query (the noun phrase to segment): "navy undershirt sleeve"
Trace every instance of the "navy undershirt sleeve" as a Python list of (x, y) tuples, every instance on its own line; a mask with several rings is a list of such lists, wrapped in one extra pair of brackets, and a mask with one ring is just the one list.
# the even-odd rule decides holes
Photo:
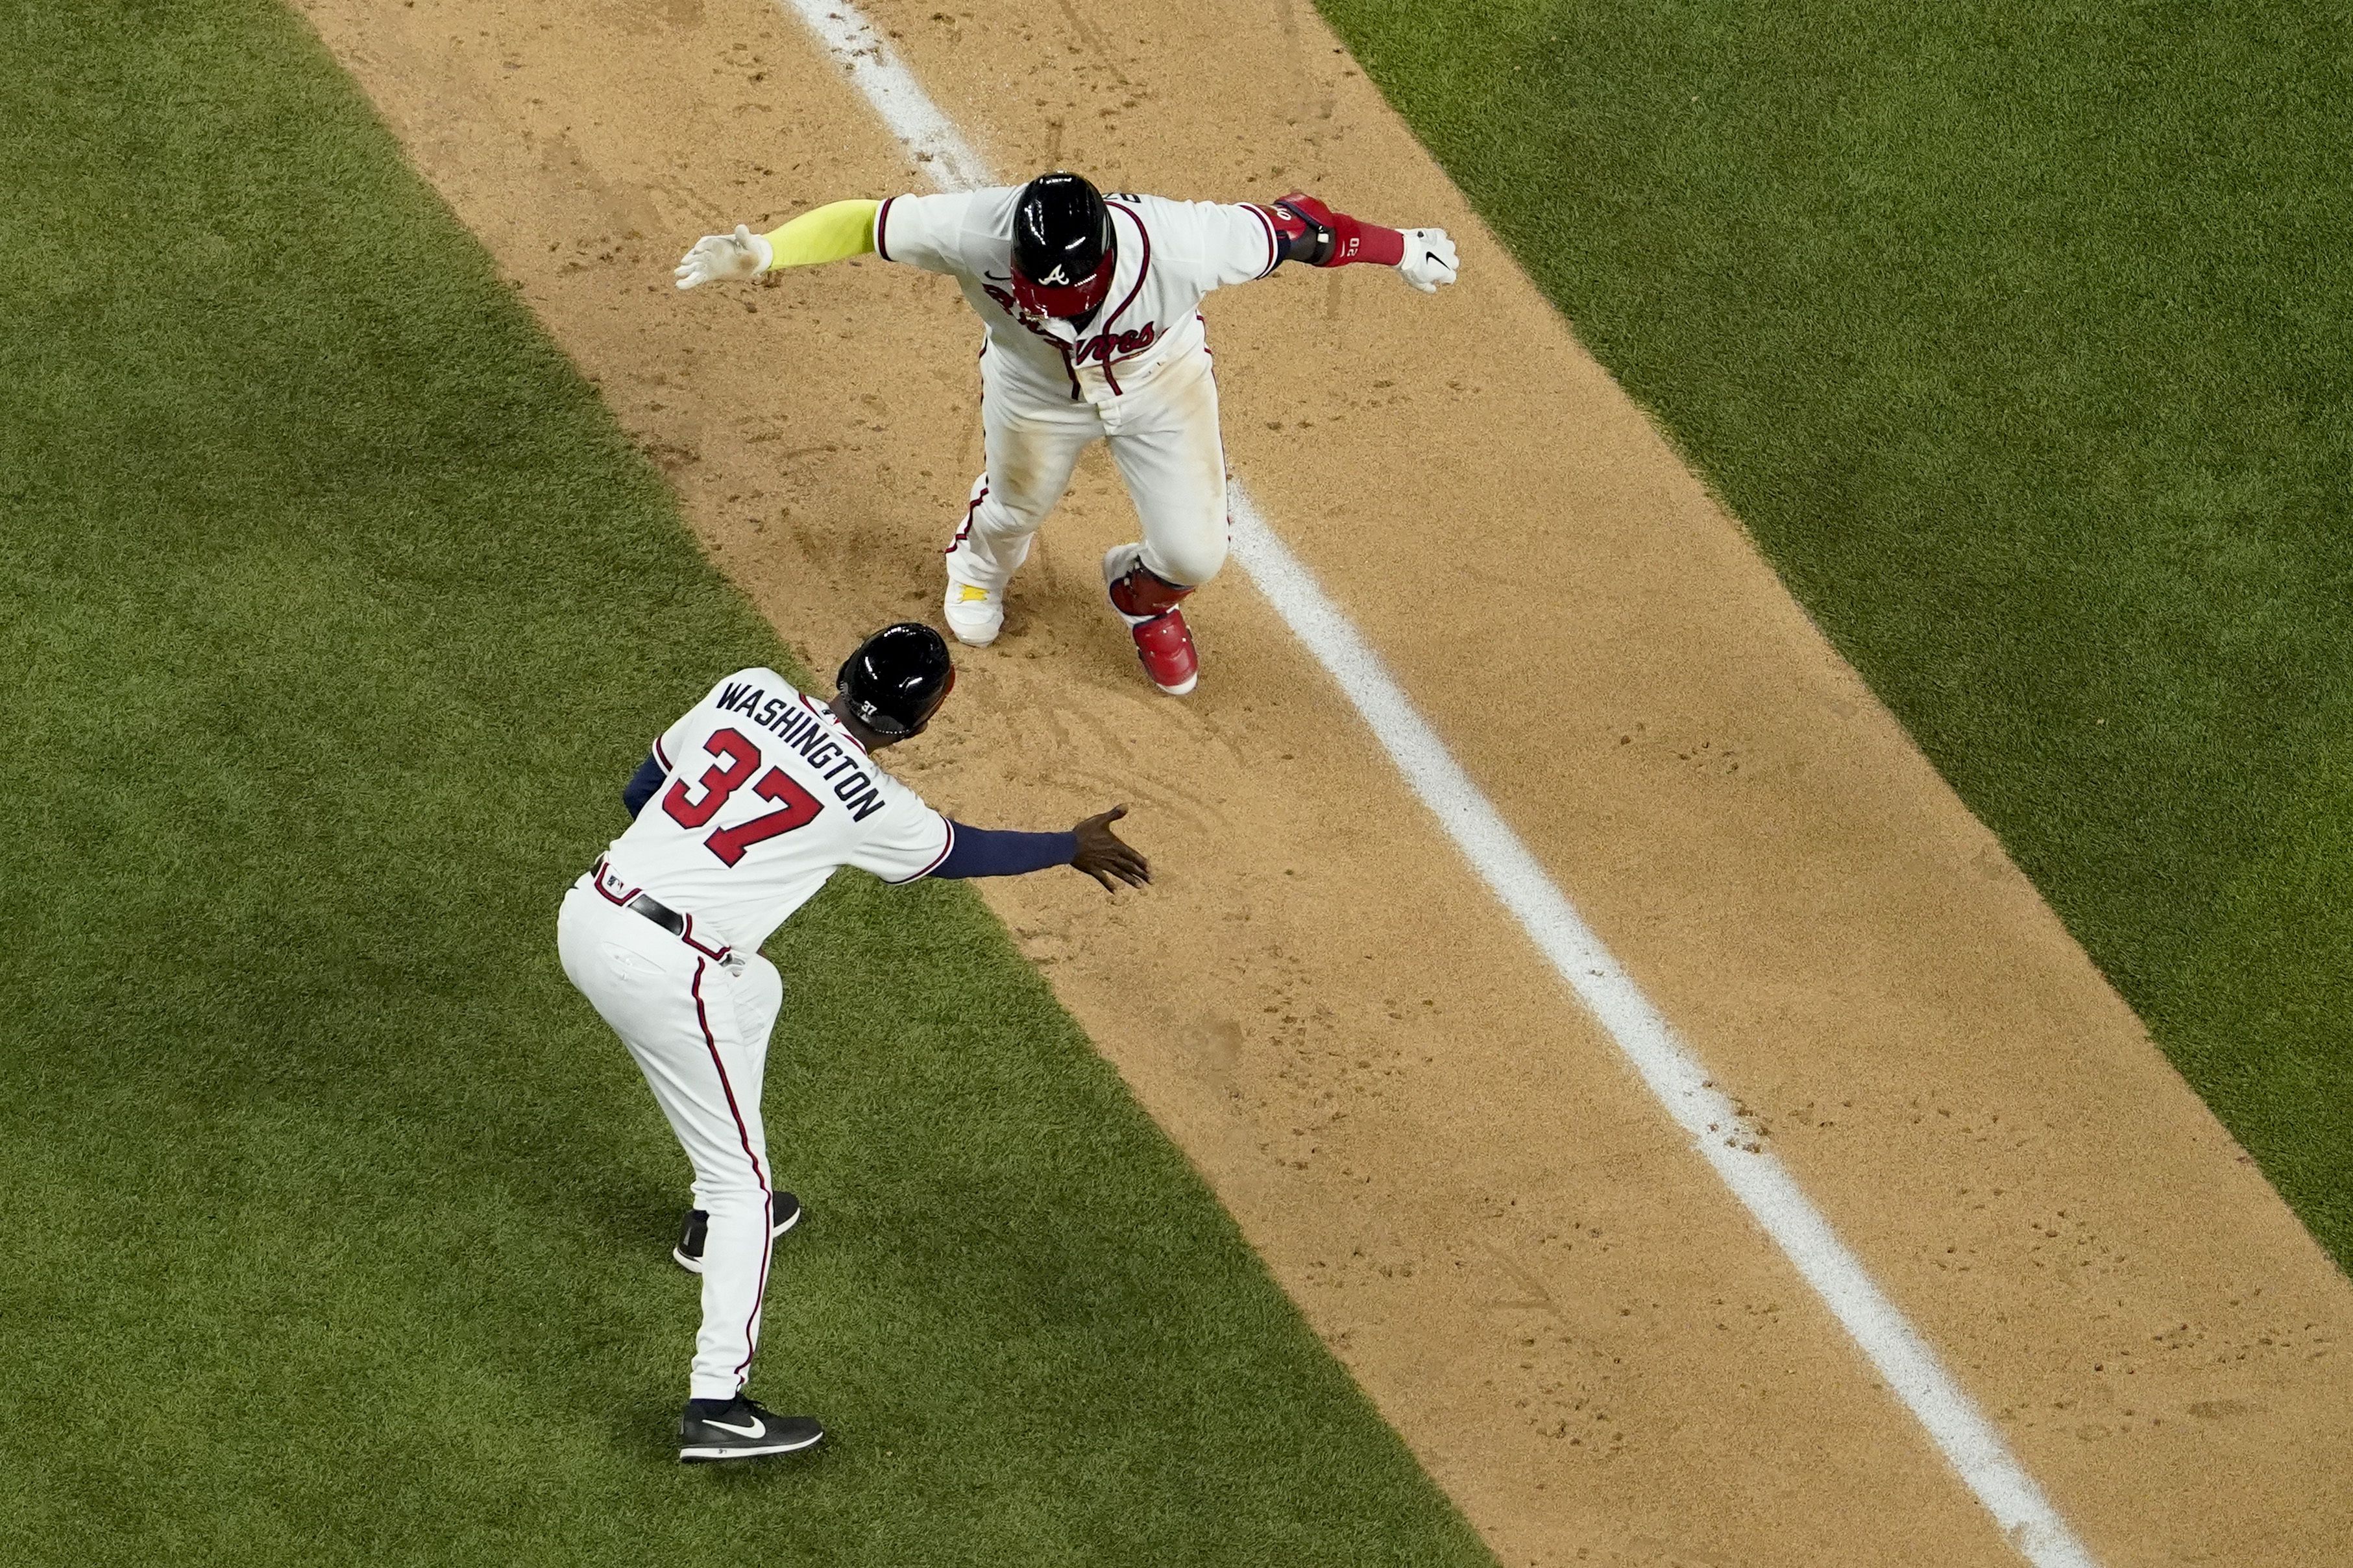
[(935, 879), (1019, 875), (1071, 863), (1077, 851), (1075, 832), (1042, 833), (980, 829), (952, 822), (953, 844), (947, 855), (931, 874)]
[(622, 797), (629, 816), (633, 818), (639, 813), (659, 785), (668, 772), (650, 752), (638, 766), (626, 786)]

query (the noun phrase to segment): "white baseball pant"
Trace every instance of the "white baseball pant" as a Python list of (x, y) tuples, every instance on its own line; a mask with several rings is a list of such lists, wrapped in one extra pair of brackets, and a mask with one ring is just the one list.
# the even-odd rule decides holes
[(726, 1399), (741, 1392), (756, 1349), (771, 1242), (770, 1179), (761, 1110), (766, 1050), (784, 993), (775, 966), (758, 953), (731, 953), (723, 963), (592, 889), (586, 877), (566, 894), (558, 917), (558, 946), (565, 973), (628, 1047), (693, 1166), (692, 1205), (709, 1215), (702, 1278), (702, 1321), (691, 1366), (690, 1398)]
[(951, 580), (1000, 593), (1028, 554), (1031, 537), (1065, 491), (1081, 451), (1094, 439), (1105, 440), (1142, 523), (1141, 563), (1168, 583), (1196, 588), (1217, 574), (1228, 550), (1226, 478), (1216, 384), (1205, 347), (1155, 367), (1148, 379), (1099, 403), (1071, 398), (1066, 388), (1044, 390), (991, 352), (981, 355), (985, 471), (974, 484), (967, 516), (946, 558)]

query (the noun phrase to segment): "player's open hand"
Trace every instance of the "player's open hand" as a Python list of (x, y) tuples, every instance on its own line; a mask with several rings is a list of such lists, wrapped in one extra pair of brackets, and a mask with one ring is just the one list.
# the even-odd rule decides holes
[(1435, 292), (1439, 285), (1454, 283), (1460, 272), (1455, 246), (1442, 228), (1417, 228), (1403, 231), (1404, 255), (1396, 268), (1410, 286), (1424, 293)]
[(1147, 859), (1112, 831), (1110, 824), (1124, 816), (1128, 810), (1123, 804), (1078, 823), (1074, 830), (1079, 846), (1071, 864), (1100, 882), (1106, 890), (1115, 891), (1118, 881), (1141, 888), (1151, 880)]
[(683, 290), (714, 280), (744, 280), (755, 277), (767, 268), (774, 255), (766, 238), (751, 233), (747, 226), (738, 224), (732, 235), (703, 236), (686, 254), (675, 270), (676, 287)]

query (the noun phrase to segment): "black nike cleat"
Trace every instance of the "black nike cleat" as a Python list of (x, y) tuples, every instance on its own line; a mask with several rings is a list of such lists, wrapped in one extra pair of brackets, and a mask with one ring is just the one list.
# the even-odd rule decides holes
[[(691, 1273), (702, 1273), (702, 1257), (706, 1241), (708, 1216), (706, 1211), (692, 1209), (685, 1214), (681, 1237), (673, 1251), (673, 1259), (683, 1268)], [(793, 1227), (802, 1217), (803, 1210), (797, 1197), (789, 1192), (778, 1191), (773, 1194), (771, 1208), (772, 1240)]]
[(825, 1435), (821, 1426), (813, 1416), (778, 1415), (746, 1397), (739, 1395), (731, 1402), (689, 1400), (681, 1422), (679, 1458), (681, 1464), (736, 1460), (797, 1451), (817, 1445)]

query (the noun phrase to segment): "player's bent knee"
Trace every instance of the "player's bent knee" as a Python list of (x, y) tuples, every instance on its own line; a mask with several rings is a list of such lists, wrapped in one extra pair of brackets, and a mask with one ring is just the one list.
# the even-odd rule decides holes
[(1172, 584), (1189, 588), (1198, 588), (1215, 577), (1227, 559), (1228, 547), (1222, 528), (1211, 538), (1189, 541), (1174, 547), (1158, 541), (1148, 542), (1142, 557), (1147, 568)]

